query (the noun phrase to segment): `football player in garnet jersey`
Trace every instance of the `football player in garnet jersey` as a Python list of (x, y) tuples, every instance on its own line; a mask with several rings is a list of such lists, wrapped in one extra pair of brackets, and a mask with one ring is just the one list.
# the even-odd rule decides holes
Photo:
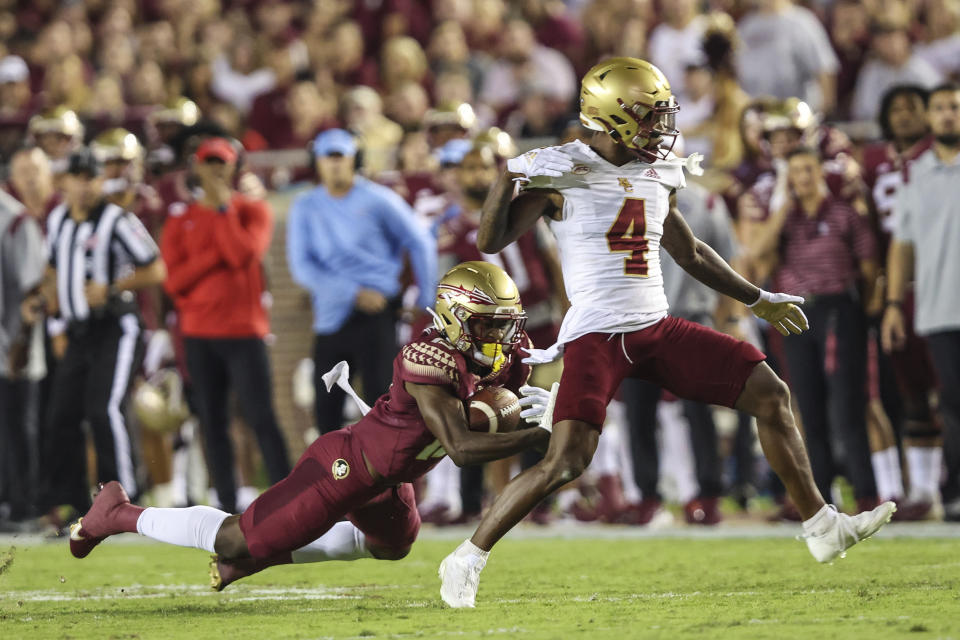
[(524, 387), (530, 367), (520, 361), (519, 349), (529, 345), (524, 328), (525, 316), (515, 283), (502, 269), (485, 262), (469, 262), (454, 267), (439, 281), (434, 327), (403, 348), (394, 361), (393, 384), (358, 424), (320, 436), (304, 453), (290, 475), (266, 491), (241, 514), (235, 516), (204, 505), (179, 509), (142, 508), (131, 504), (120, 484), (113, 481), (102, 487), (89, 512), (71, 527), (70, 552), (77, 558), (86, 557), (105, 537), (124, 532), (138, 533), (166, 543), (203, 549), (217, 554), (211, 566), (214, 587), (219, 590), (238, 579), (273, 565), (362, 558), (399, 559), (407, 554), (421, 525), (410, 483), (448, 454), (458, 465), (473, 464), (509, 456), (548, 443), (549, 428), (531, 428), (508, 433), (470, 432), (464, 402), (479, 390), (494, 385), (529, 394), (520, 403), (532, 406), (521, 414), (539, 425), (538, 415), (547, 412), (542, 391)]
[[(486, 253), (499, 251), (545, 217), (558, 239), (564, 282), (572, 305), (563, 321), (557, 345), (525, 360), (538, 363), (564, 354), (564, 369), (553, 415), (554, 429), (545, 460), (516, 477), (497, 498), (471, 539), (465, 541), (440, 564), (441, 596), (452, 607), (474, 607), (480, 574), (492, 547), (544, 497), (581, 474), (594, 455), (607, 404), (625, 377), (640, 377), (656, 383), (681, 398), (733, 407), (756, 417), (763, 451), (802, 514), (807, 547), (819, 562), (829, 562), (888, 522), (896, 507), (890, 502), (851, 518), (826, 504), (815, 484), (802, 439), (791, 412), (788, 389), (753, 346), (689, 321), (669, 316), (660, 267), (661, 245), (693, 278), (743, 303), (785, 335), (808, 329), (799, 297), (764, 291), (744, 280), (707, 245), (695, 239), (676, 205), (676, 190), (684, 187), (683, 162), (670, 152), (678, 132), (673, 121), (678, 107), (664, 75), (647, 61), (624, 57), (605, 60), (586, 73), (581, 88), (581, 123), (595, 131), (588, 145), (578, 140), (561, 146), (537, 149), (512, 160), (485, 202), (477, 246)], [(516, 182), (524, 187), (514, 198)]]
[[(871, 396), (878, 393), (891, 420), (901, 431), (909, 481), (909, 499), (905, 502), (897, 500), (899, 508), (895, 520), (923, 520), (930, 514), (933, 501), (939, 490), (939, 472), (941, 461), (942, 442), (940, 422), (935, 420), (931, 404), (932, 393), (937, 387), (937, 380), (926, 342), (913, 331), (914, 296), (911, 284), (904, 299), (907, 335), (903, 349), (886, 355), (876, 348), (876, 336), (872, 336), (872, 377), (878, 378), (876, 383), (871, 382)], [(883, 96), (878, 119), (884, 139), (866, 146), (863, 151), (864, 178), (868, 189), (870, 208), (880, 238), (881, 264), (886, 264), (886, 256), (895, 222), (893, 211), (897, 195), (906, 181), (913, 162), (933, 145), (926, 116), (927, 90), (917, 85), (896, 85)], [(871, 445), (875, 471), (882, 497), (905, 499), (899, 452), (892, 429), (878, 430), (871, 424)], [(890, 488), (884, 494), (880, 482)]]

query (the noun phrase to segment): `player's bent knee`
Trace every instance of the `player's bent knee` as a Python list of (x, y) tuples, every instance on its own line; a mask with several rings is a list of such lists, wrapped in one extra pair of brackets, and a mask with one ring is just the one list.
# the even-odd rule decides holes
[(223, 559), (228, 560), (250, 557), (250, 553), (247, 546), (245, 538), (239, 525), (240, 515), (233, 515), (224, 520), (217, 534), (214, 545), (215, 552)]
[(382, 560), (396, 561), (405, 558), (409, 553), (413, 545), (409, 545), (401, 547), (370, 546), (369, 550), (371, 554), (375, 559)]

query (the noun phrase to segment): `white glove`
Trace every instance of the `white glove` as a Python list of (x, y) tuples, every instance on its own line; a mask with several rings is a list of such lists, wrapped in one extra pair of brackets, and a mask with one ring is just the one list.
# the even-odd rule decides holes
[(561, 357), (563, 350), (563, 345), (558, 343), (545, 350), (530, 348), (525, 350), (529, 354), (522, 361), (524, 364), (535, 365), (551, 363)]
[(555, 148), (550, 147), (531, 151), (511, 159), (507, 161), (507, 170), (513, 173), (522, 174), (522, 178), (516, 179), (525, 182), (536, 176), (559, 177), (573, 168), (574, 164), (572, 159), (565, 153)]
[(527, 408), (520, 413), (521, 417), (552, 433), (553, 412), (560, 383), (554, 382), (550, 391), (537, 387), (526, 385), (519, 388), (521, 394), (520, 405)]
[(789, 333), (799, 334), (809, 328), (809, 322), (802, 310), (796, 305), (803, 304), (804, 298), (782, 293), (773, 293), (760, 289), (760, 296), (756, 302), (747, 305), (753, 312), (757, 316), (772, 324), (777, 331), (786, 337)]

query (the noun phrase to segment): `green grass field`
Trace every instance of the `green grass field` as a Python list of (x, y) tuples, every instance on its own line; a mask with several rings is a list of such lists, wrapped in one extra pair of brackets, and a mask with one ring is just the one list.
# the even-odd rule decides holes
[(103, 545), (84, 561), (70, 558), (65, 543), (20, 542), (7, 538), (0, 542), (0, 639), (35, 638), (455, 638), (490, 637), (531, 639), (550, 638), (953, 638), (960, 638), (960, 539), (881, 536), (854, 548), (846, 559), (825, 567), (812, 562), (803, 544), (788, 537), (722, 538), (658, 537), (622, 538), (615, 529), (599, 538), (523, 537), (522, 531), (497, 547), (483, 573), (477, 610), (449, 610), (439, 600), (436, 569), (441, 558), (457, 544), (458, 533), (444, 540), (428, 532), (407, 559), (394, 563), (371, 561), (273, 568), (216, 594), (207, 590), (206, 553), (143, 542), (129, 535)]

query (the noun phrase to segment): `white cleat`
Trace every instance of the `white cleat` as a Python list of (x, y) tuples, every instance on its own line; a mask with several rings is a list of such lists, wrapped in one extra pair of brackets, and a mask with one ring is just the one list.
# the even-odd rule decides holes
[(456, 608), (474, 608), (479, 584), (479, 576), (486, 563), (486, 557), (475, 552), (471, 549), (477, 549), (467, 540), (442, 561), (438, 571), (441, 582), (440, 592), (443, 601), (451, 607)]
[(892, 516), (897, 510), (895, 503), (887, 501), (870, 511), (865, 511), (854, 516), (838, 513), (832, 524), (823, 533), (816, 535), (804, 535), (809, 551), (818, 562), (825, 563), (831, 562), (838, 557), (843, 558), (846, 554), (846, 550), (859, 542), (872, 536), (884, 525), (890, 521)]

